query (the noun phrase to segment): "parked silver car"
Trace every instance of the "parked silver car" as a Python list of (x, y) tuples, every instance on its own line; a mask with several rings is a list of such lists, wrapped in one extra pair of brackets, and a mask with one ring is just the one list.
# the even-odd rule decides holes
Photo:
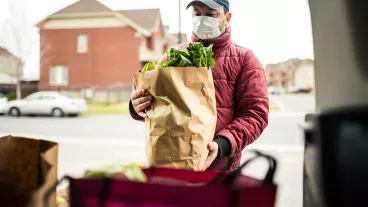
[(0, 115), (3, 114), (7, 113), (6, 112), (7, 104), (7, 99), (1, 92), (0, 94)]
[(69, 115), (76, 116), (81, 114), (87, 111), (87, 105), (85, 99), (73, 99), (63, 95), (57, 92), (36, 92), (21, 100), (12, 101), (8, 102), (7, 106), (6, 111), (10, 116), (33, 115), (50, 115), (54, 117), (61, 117)]

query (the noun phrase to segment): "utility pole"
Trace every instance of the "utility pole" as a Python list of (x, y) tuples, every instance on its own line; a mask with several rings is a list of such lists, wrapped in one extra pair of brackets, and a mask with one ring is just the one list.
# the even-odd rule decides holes
[(178, 40), (178, 44), (181, 44), (182, 42), (181, 27), (181, 0), (177, 0), (179, 1), (179, 25)]

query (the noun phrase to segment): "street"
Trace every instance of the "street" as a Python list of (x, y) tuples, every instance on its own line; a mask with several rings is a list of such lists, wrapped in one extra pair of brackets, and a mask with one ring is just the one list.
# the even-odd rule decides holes
[[(144, 125), (131, 119), (127, 116), (87, 116), (85, 117), (56, 119), (45, 117), (24, 117), (18, 118), (4, 117), (0, 117), (0, 136), (10, 135), (19, 136), (23, 136), (46, 139), (56, 141), (60, 143), (59, 154), (59, 165), (58, 172), (60, 177), (64, 175), (79, 176), (88, 168), (94, 168), (113, 163), (131, 163), (133, 162), (144, 163), (145, 159), (144, 132)], [(303, 138), (301, 129), (299, 129), (298, 124), (303, 123), (304, 118), (303, 113), (270, 113), (269, 125), (260, 138), (253, 144), (246, 148), (249, 149), (255, 148), (261, 150), (274, 156), (278, 159), (278, 171), (276, 176), (276, 180), (279, 185), (278, 206), (287, 207), (295, 207), (302, 206), (302, 179), (303, 149)], [(245, 170), (246, 174), (262, 179), (265, 174), (266, 166), (264, 161), (260, 160), (251, 165)], [(245, 152), (246, 157), (252, 154)]]
[(283, 112), (314, 112), (316, 109), (315, 100), (315, 96), (311, 95), (306, 95), (300, 94), (302, 95), (271, 95), (269, 96), (270, 100), (276, 102), (274, 103), (280, 104), (280, 107)]

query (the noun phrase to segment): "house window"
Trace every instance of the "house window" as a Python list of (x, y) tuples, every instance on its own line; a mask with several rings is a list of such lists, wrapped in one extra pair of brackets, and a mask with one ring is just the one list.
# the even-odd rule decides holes
[(78, 36), (77, 51), (79, 53), (87, 53), (88, 51), (88, 36), (86, 34), (82, 34)]
[(50, 85), (55, 86), (64, 86), (68, 85), (68, 68), (65, 66), (59, 65), (57, 66), (52, 66), (50, 69), (50, 74), (49, 81)]

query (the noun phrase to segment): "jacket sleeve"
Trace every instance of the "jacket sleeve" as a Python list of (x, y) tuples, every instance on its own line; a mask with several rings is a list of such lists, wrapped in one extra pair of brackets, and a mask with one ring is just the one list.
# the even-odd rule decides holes
[(229, 157), (232, 157), (239, 153), (248, 145), (254, 142), (261, 134), (268, 124), (269, 103), (267, 90), (267, 86), (264, 69), (257, 58), (251, 50), (248, 50), (244, 61), (242, 70), (236, 83), (234, 96), (236, 105), (235, 114), (235, 118), (231, 124), (220, 130), (216, 136), (220, 136), (225, 138), (229, 141), (231, 148)]
[(139, 115), (135, 110), (132, 104), (132, 102), (130, 99), (129, 104), (129, 108), (130, 116), (135, 120), (140, 121), (144, 121), (144, 118)]

